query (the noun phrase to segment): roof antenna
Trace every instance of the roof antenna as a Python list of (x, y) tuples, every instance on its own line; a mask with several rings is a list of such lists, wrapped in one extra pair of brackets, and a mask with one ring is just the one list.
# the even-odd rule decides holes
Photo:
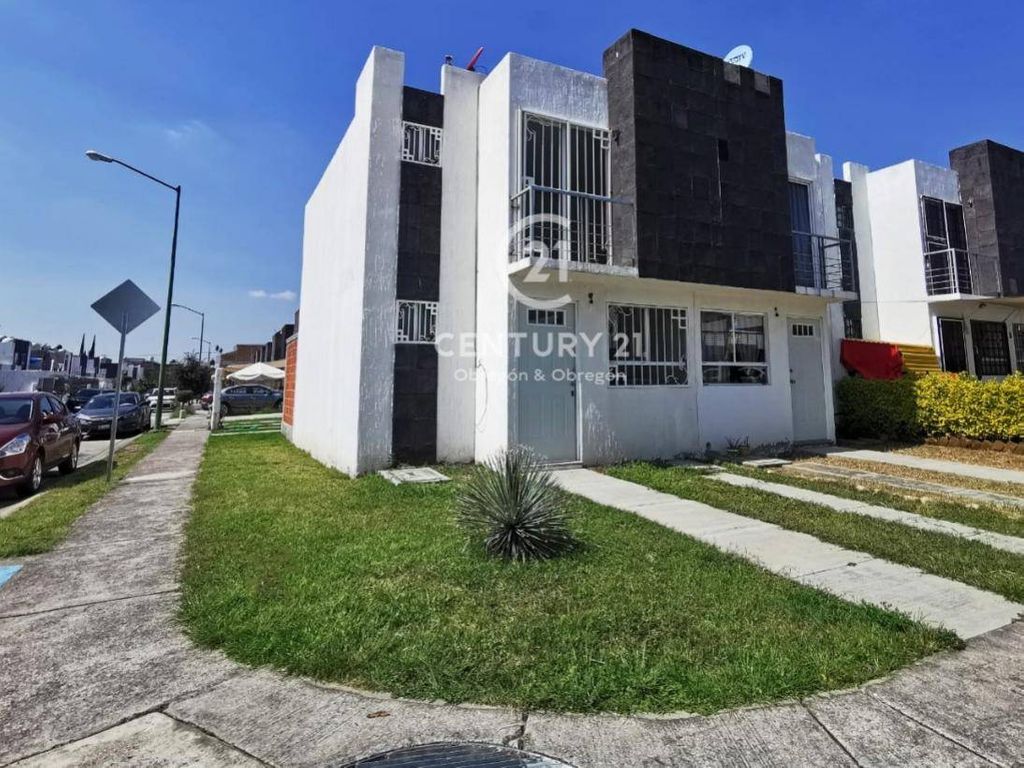
[(465, 68), (469, 71), (475, 71), (476, 66), (484, 50), (484, 46), (480, 46), (476, 51)]

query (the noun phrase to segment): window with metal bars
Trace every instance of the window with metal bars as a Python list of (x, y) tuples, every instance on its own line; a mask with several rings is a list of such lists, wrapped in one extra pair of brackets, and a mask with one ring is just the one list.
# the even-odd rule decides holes
[(406, 161), (429, 165), (440, 165), (442, 138), (442, 128), (403, 121), (403, 142), (402, 159)]
[(1024, 324), (1018, 323), (1013, 324), (1013, 334), (1016, 359), (1016, 368), (1018, 372), (1024, 373)]
[(974, 353), (975, 373), (979, 376), (1003, 376), (1011, 374), (1011, 369), (1007, 328), (1004, 322), (972, 320), (971, 325), (972, 344)]
[(608, 305), (610, 386), (679, 386), (688, 384), (687, 353), (687, 314), (685, 309), (677, 308), (624, 305)]
[(594, 263), (607, 263), (611, 249), (610, 140), (608, 130), (592, 128), (530, 114), (523, 114), (520, 155), (521, 171), (520, 191), (512, 198), (514, 237), (512, 259), (533, 256)]
[(702, 311), (701, 316), (702, 379), (704, 384), (768, 384), (768, 369), (766, 351), (766, 319), (764, 315), (721, 311)]
[(396, 343), (434, 343), (436, 336), (436, 327), (438, 303), (431, 301), (399, 300), (397, 304), (397, 326)]

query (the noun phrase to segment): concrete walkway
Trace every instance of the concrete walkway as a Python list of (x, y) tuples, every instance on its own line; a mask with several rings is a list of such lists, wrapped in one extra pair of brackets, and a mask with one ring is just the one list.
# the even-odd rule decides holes
[(724, 472), (711, 475), (711, 479), (735, 486), (755, 489), (787, 498), (811, 503), (840, 512), (856, 514), (932, 532), (974, 540), (994, 548), (1019, 555), (1024, 555), (1024, 539), (1017, 537), (989, 531), (962, 524), (868, 503), (778, 483), (773, 483), (749, 477)]
[(910, 478), (831, 464), (808, 461), (803, 461), (782, 467), (780, 471), (789, 474), (817, 479), (861, 482), (887, 486), (916, 494), (953, 497), (964, 500), (969, 503), (1016, 507), (1024, 507), (1024, 498), (982, 490), (934, 483)]
[(925, 458), (912, 455), (871, 450), (844, 448), (840, 446), (813, 446), (802, 450), (812, 454), (879, 463), (933, 472), (998, 482), (1024, 484), (1024, 471), (1006, 469), (995, 467), (953, 461)]
[(191, 475), (195, 471), (207, 435), (188, 420), (133, 470), (134, 483), (121, 484), (79, 521), (68, 541), (52, 553), (23, 561), (24, 567), (0, 592), (0, 763), (27, 766), (76, 765), (343, 766), (357, 758), (411, 744), (453, 741), (504, 743), (557, 757), (581, 768), (633, 768), (637, 766), (700, 766), (1013, 765), (1024, 759), (1024, 664), (1024, 624), (1015, 624), (971, 641), (964, 652), (940, 654), (864, 689), (709, 717), (576, 716), (404, 701), (361, 693), (233, 664), (218, 653), (198, 650), (182, 635), (175, 619), (178, 601), (177, 558), (188, 507)]
[(563, 488), (601, 504), (629, 511), (721, 549), (752, 560), (768, 570), (847, 599), (895, 609), (930, 624), (952, 630), (963, 638), (971, 638), (1008, 624), (1024, 612), (1024, 607), (1000, 596), (964, 584), (821, 541), (809, 535), (657, 491), (586, 469), (569, 469), (551, 473)]

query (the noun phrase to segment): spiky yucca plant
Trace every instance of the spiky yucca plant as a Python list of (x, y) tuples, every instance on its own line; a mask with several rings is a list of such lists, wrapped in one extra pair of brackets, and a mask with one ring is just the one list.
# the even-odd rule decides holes
[(515, 561), (552, 558), (574, 547), (576, 542), (568, 526), (568, 518), (564, 510), (564, 495), (532, 452), (521, 446), (501, 451), (483, 465), (476, 468), (457, 495), (457, 511), (460, 523), (472, 533), (483, 536), (486, 550), (489, 554)]

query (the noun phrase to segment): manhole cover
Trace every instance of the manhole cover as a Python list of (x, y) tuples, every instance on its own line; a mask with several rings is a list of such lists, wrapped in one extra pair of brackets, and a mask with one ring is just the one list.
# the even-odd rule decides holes
[(568, 764), (542, 756), (504, 747), (482, 744), (430, 744), (395, 750), (352, 763), (346, 768), (571, 768)]

